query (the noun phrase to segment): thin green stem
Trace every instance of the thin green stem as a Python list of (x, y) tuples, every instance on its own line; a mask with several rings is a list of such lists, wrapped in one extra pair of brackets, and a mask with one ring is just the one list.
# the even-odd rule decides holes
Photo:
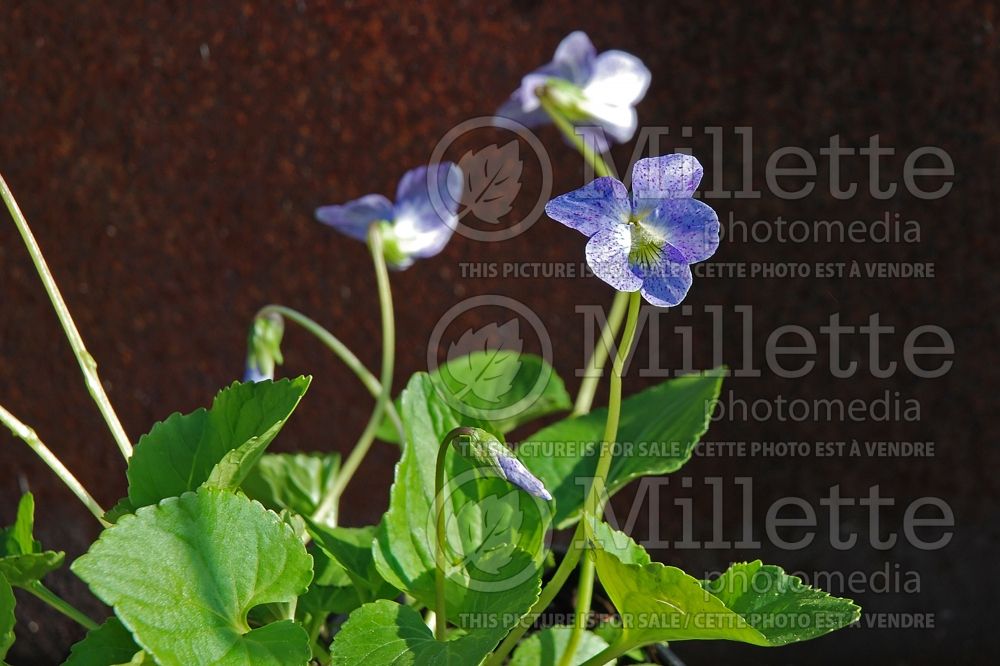
[(605, 364), (609, 356), (615, 339), (618, 335), (627, 310), (629, 296), (627, 292), (617, 292), (607, 318), (602, 328), (601, 337), (588, 360), (587, 367), (571, 415), (576, 416), (589, 413), (593, 403), (597, 387)]
[(317, 515), (326, 516), (330, 511), (336, 512), (340, 497), (369, 450), (381, 423), (388, 404), (391, 400), (391, 390), (394, 364), (395, 342), (395, 330), (392, 298), (387, 267), (383, 249), (383, 238), (380, 224), (374, 224), (370, 227), (368, 239), (370, 250), (374, 265), (381, 312), (383, 346), (382, 344), (381, 388), (370, 418), (365, 428), (347, 459), (343, 463), (330, 491), (317, 510)]
[(575, 655), (587, 626), (591, 607), (595, 569), (593, 560), (588, 557), (582, 557), (580, 563), (580, 569), (573, 628), (558, 666), (572, 666)]
[[(632, 348), (641, 302), (639, 291), (628, 296), (628, 315), (620, 346), (613, 362), (610, 380), (608, 416), (594, 480), (585, 503), (583, 521), (600, 519), (605, 498), (605, 484), (613, 457), (613, 447), (617, 437), (621, 408), (622, 386), (622, 376), (625, 360)], [(586, 628), (591, 605), (594, 576), (594, 561), (586, 556), (581, 562), (574, 625), (559, 666), (569, 666)]]
[(609, 385), (609, 398), (608, 413), (594, 480), (583, 509), (595, 518), (601, 517), (605, 496), (605, 484), (612, 460), (614, 444), (616, 440), (621, 410), (622, 384), (622, 376), (624, 365), (633, 345), (641, 302), (641, 294), (637, 291), (630, 294), (628, 301), (628, 312), (624, 330), (613, 362)]
[[(331, 332), (320, 324), (299, 311), (277, 304), (269, 304), (258, 311), (256, 318), (270, 314), (277, 314), (297, 324), (315, 337), (336, 355), (358, 378), (373, 397), (377, 400), (382, 391), (382, 383), (367, 369), (353, 352)], [(397, 431), (401, 441), (405, 437), (402, 422), (394, 404), (390, 399), (385, 406), (386, 414)]]
[(0, 404), (0, 420), (11, 432), (15, 436), (23, 441), (40, 457), (97, 519), (105, 527), (110, 526), (104, 519), (105, 512), (84, 487), (49, 448), (40, 439), (34, 429), (26, 425)]
[(585, 141), (583, 137), (575, 132), (572, 122), (563, 115), (548, 95), (542, 93), (539, 97), (540, 105), (552, 119), (556, 126), (577, 149), (592, 168), (597, 177), (611, 176), (611, 170), (601, 154)]
[(132, 446), (111, 404), (98, 375), (96, 361), (86, 348), (80, 334), (26, 219), (22, 213), (5, 181), (0, 175), (0, 193), (20, 233), (80, 367), (85, 380), (86, 387), (105, 420), (122, 454), (128, 460), (132, 454)]
[(585, 500), (583, 516), (577, 526), (567, 552), (553, 576), (542, 590), (538, 600), (529, 611), (525, 618), (506, 638), (486, 662), (484, 666), (499, 666), (539, 615), (553, 600), (580, 560), (583, 553), (586, 536), (585, 524), (589, 516), (598, 516), (603, 508), (604, 488), (612, 460), (613, 446), (616, 439), (620, 414), (621, 392), (622, 383), (621, 378), (625, 360), (630, 352), (634, 341), (641, 301), (639, 292), (629, 295), (627, 321), (613, 362), (610, 383), (608, 415), (593, 482)]
[(475, 433), (474, 428), (458, 427), (449, 432), (440, 445), (436, 459), (435, 470), (434, 508), (435, 514), (435, 587), (434, 632), (436, 640), (445, 641), (447, 623), (445, 589), (445, 567), (449, 565), (446, 550), (447, 538), (445, 514), (445, 498), (444, 488), (447, 452), (450, 444), (458, 439)]
[(82, 612), (77, 609), (50, 590), (39, 581), (34, 581), (22, 587), (23, 589), (37, 597), (50, 606), (89, 630), (97, 629), (99, 625)]

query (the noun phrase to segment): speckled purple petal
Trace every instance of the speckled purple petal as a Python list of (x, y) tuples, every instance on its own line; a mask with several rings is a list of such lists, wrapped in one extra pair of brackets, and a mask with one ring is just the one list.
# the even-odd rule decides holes
[(594, 274), (619, 291), (634, 292), (642, 286), (642, 280), (629, 265), (628, 256), (631, 244), (631, 234), (627, 225), (620, 224), (600, 231), (589, 240), (586, 247), (587, 262)]
[(527, 469), (517, 458), (507, 455), (502, 455), (497, 457), (497, 463), (501, 469), (507, 481), (528, 493), (544, 500), (549, 501), (553, 499), (551, 495), (540, 480), (532, 474)]
[(711, 207), (699, 200), (687, 198), (662, 201), (641, 223), (654, 228), (665, 238), (667, 243), (678, 251), (683, 258), (684, 263), (694, 263), (706, 260), (713, 255), (718, 248), (720, 240), (720, 225), (717, 214)]
[(583, 86), (592, 76), (597, 57), (595, 48), (587, 34), (582, 31), (574, 31), (562, 40), (556, 49), (553, 59), (553, 64), (566, 68), (568, 74), (564, 78), (577, 85)]
[(693, 281), (692, 273), (689, 265), (681, 263), (676, 263), (664, 258), (658, 266), (646, 270), (642, 283), (641, 294), (651, 304), (661, 307), (673, 307), (680, 303), (686, 295)]
[(576, 190), (560, 196), (548, 202), (545, 207), (546, 214), (553, 219), (590, 237), (602, 230), (622, 225), (628, 221), (631, 209), (627, 190), (622, 183), (612, 177), (601, 177)]
[(651, 209), (664, 200), (687, 198), (691, 197), (701, 180), (703, 173), (702, 165), (695, 157), (676, 153), (658, 157), (642, 159), (636, 162), (633, 168), (632, 175), (633, 206), (636, 211)]
[(427, 258), (440, 252), (448, 242), (457, 224), (456, 214), (462, 192), (463, 178), (460, 168), (450, 162), (444, 162), (432, 167), (419, 167), (407, 172), (399, 183), (393, 217), (393, 231), (399, 250), (410, 257)]
[(370, 194), (341, 205), (334, 205), (324, 206), (316, 209), (315, 214), (316, 219), (350, 237), (365, 242), (368, 229), (373, 222), (381, 220), (390, 220), (393, 215), (392, 204), (384, 196), (377, 194)]

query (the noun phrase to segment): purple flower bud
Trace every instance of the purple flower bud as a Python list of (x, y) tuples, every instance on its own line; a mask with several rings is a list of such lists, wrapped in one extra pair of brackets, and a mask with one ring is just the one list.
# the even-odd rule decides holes
[(531, 473), (515, 456), (513, 452), (493, 435), (479, 428), (461, 428), (461, 436), (453, 438), (454, 445), (462, 456), (479, 466), (490, 467), (504, 480), (532, 495), (548, 501), (553, 499), (540, 480)]
[(529, 472), (525, 466), (515, 456), (498, 456), (497, 463), (507, 481), (532, 495), (550, 502), (553, 498), (539, 479)]

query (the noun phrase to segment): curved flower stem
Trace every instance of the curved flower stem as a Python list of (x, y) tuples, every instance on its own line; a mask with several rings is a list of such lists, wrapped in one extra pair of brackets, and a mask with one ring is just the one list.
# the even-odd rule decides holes
[(97, 519), (105, 527), (110, 526), (104, 519), (105, 512), (84, 487), (49, 448), (44, 444), (33, 429), (22, 422), (0, 404), (0, 420), (11, 432), (15, 436), (23, 441), (40, 457)]
[[(382, 384), (361, 362), (349, 348), (332, 333), (317, 322), (304, 314), (291, 308), (277, 304), (269, 304), (258, 311), (255, 318), (272, 314), (278, 314), (300, 326), (315, 337), (334, 353), (358, 378), (373, 397), (377, 400), (382, 390)], [(401, 439), (405, 437), (401, 420), (393, 402), (389, 400), (385, 406), (386, 414), (396, 429)]]
[(573, 144), (593, 169), (598, 177), (610, 176), (611, 172), (603, 156), (590, 145), (578, 134), (574, 130), (571, 121), (564, 116), (553, 102), (545, 93), (539, 96), (540, 104), (566, 138)]
[(474, 428), (458, 427), (449, 432), (440, 445), (436, 460), (435, 471), (434, 507), (435, 515), (435, 604), (434, 617), (435, 638), (441, 641), (445, 640), (447, 622), (445, 592), (445, 574), (444, 567), (448, 564), (445, 549), (447, 537), (445, 515), (445, 499), (444, 490), (446, 455), (449, 445), (462, 436), (468, 436), (475, 433)]
[(588, 361), (586, 370), (572, 411), (571, 416), (577, 416), (589, 413), (593, 403), (597, 386), (602, 374), (603, 369), (611, 350), (613, 342), (620, 330), (628, 305), (628, 292), (617, 292), (606, 321), (602, 328), (600, 340), (594, 349)]
[(327, 496), (318, 508), (316, 515), (322, 517), (331, 512), (335, 513), (340, 497), (370, 448), (391, 398), (391, 390), (394, 364), (395, 338), (394, 313), (388, 272), (383, 249), (383, 240), (380, 225), (374, 224), (369, 229), (368, 242), (374, 265), (381, 312), (383, 346), (382, 344), (381, 388), (370, 418), (350, 455), (344, 462)]
[(96, 361), (86, 348), (79, 332), (37, 242), (5, 181), (0, 176), (0, 193), (20, 233), (64, 331), (84, 377), (87, 388), (108, 426), (123, 456), (128, 460), (132, 454), (132, 446), (111, 404), (98, 375)]
[(41, 582), (36, 580), (26, 585), (21, 587), (64, 615), (75, 621), (90, 631), (97, 629), (99, 625), (83, 613), (64, 600), (46, 587)]
[[(585, 524), (589, 516), (599, 516), (603, 509), (604, 487), (611, 463), (614, 443), (617, 437), (622, 389), (621, 377), (625, 360), (630, 352), (634, 340), (641, 300), (639, 292), (629, 294), (627, 319), (612, 367), (608, 415), (593, 481), (585, 500), (584, 513), (574, 533), (567, 552), (553, 576), (541, 592), (539, 598), (522, 621), (506, 638), (486, 662), (484, 666), (499, 666), (529, 628), (534, 620), (552, 601), (581, 559), (586, 535)], [(589, 613), (589, 606), (583, 614)]]

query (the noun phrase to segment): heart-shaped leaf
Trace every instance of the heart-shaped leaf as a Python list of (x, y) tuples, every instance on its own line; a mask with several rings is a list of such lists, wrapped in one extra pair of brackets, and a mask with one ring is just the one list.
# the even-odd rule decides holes
[(131, 630), (138, 644), (151, 654), (161, 666), (195, 666), (206, 663), (221, 666), (303, 666), (310, 658), (309, 636), (298, 624), (287, 620), (251, 629), (246, 616), (253, 607), (268, 603), (289, 603), (305, 590), (312, 576), (312, 560), (290, 526), (272, 512), (244, 496), (207, 488), (137, 510), (107, 530), (71, 567), (101, 600), (113, 606), (119, 619)]
[(185, 415), (176, 413), (156, 424), (150, 432), (139, 440), (127, 469), (129, 483), (128, 496), (131, 506), (136, 508), (153, 504), (164, 498), (178, 496), (207, 482), (216, 488), (237, 488), (284, 424), (309, 386), (310, 378), (300, 377), (293, 380), (236, 383), (218, 393), (210, 409), (201, 409)]
[[(445, 591), (448, 619), (463, 627), (485, 608), (512, 600), (522, 602), (519, 612), (526, 611), (537, 593), (549, 505), (523, 492), (515, 491), (503, 480), (475, 467), (450, 447), (446, 459), (445, 505), (448, 528), (446, 550), (451, 563), (447, 572)], [(390, 506), (380, 526), (374, 551), (378, 571), (389, 583), (433, 607), (435, 598), (435, 516), (433, 508), (435, 465), (440, 444), (447, 434), (460, 424), (455, 414), (436, 397), (429, 376), (420, 372), (412, 377), (401, 399), (407, 438), (391, 492)], [(449, 516), (462, 515), (461, 528)], [(516, 622), (516, 613), (508, 613), (507, 622)]]
[[(573, 630), (570, 626), (556, 625), (531, 634), (518, 645), (508, 666), (556, 666), (560, 664)], [(609, 645), (604, 639), (589, 631), (584, 631), (570, 663), (574, 665), (580, 664), (604, 650)], [(611, 666), (616, 664), (617, 660), (613, 659), (605, 663)]]
[(9, 584), (24, 587), (42, 578), (47, 574), (61, 566), (65, 556), (63, 552), (43, 551), (40, 543), (33, 538), (34, 511), (34, 502), (32, 493), (25, 493), (19, 502), (15, 521), (12, 526), (0, 530), (0, 575), (4, 576)]
[(137, 645), (128, 629), (117, 618), (112, 617), (99, 627), (88, 632), (84, 639), (73, 646), (69, 657), (63, 666), (135, 666), (145, 664), (152, 666), (155, 662)]
[[(707, 429), (712, 409), (718, 396), (724, 371), (718, 370), (710, 374), (686, 376), (668, 381), (626, 398), (622, 404), (617, 444), (607, 481), (607, 491), (610, 496), (635, 478), (674, 472), (688, 461), (700, 437)], [(559, 421), (526, 438), (517, 449), (517, 454), (527, 468), (539, 478), (556, 499), (555, 524), (561, 530), (579, 519), (587, 489), (596, 469), (597, 455), (607, 416), (607, 409), (600, 409), (588, 414)]]
[(704, 639), (734, 640), (762, 646), (777, 646), (814, 638), (851, 624), (859, 618), (860, 608), (849, 600), (830, 596), (826, 592), (810, 587), (776, 566), (764, 565), (759, 561), (734, 565), (715, 581), (699, 581), (677, 568), (658, 563), (628, 564), (596, 542), (592, 554), (600, 581), (621, 615), (623, 628), (619, 643), (628, 648), (657, 642)]

